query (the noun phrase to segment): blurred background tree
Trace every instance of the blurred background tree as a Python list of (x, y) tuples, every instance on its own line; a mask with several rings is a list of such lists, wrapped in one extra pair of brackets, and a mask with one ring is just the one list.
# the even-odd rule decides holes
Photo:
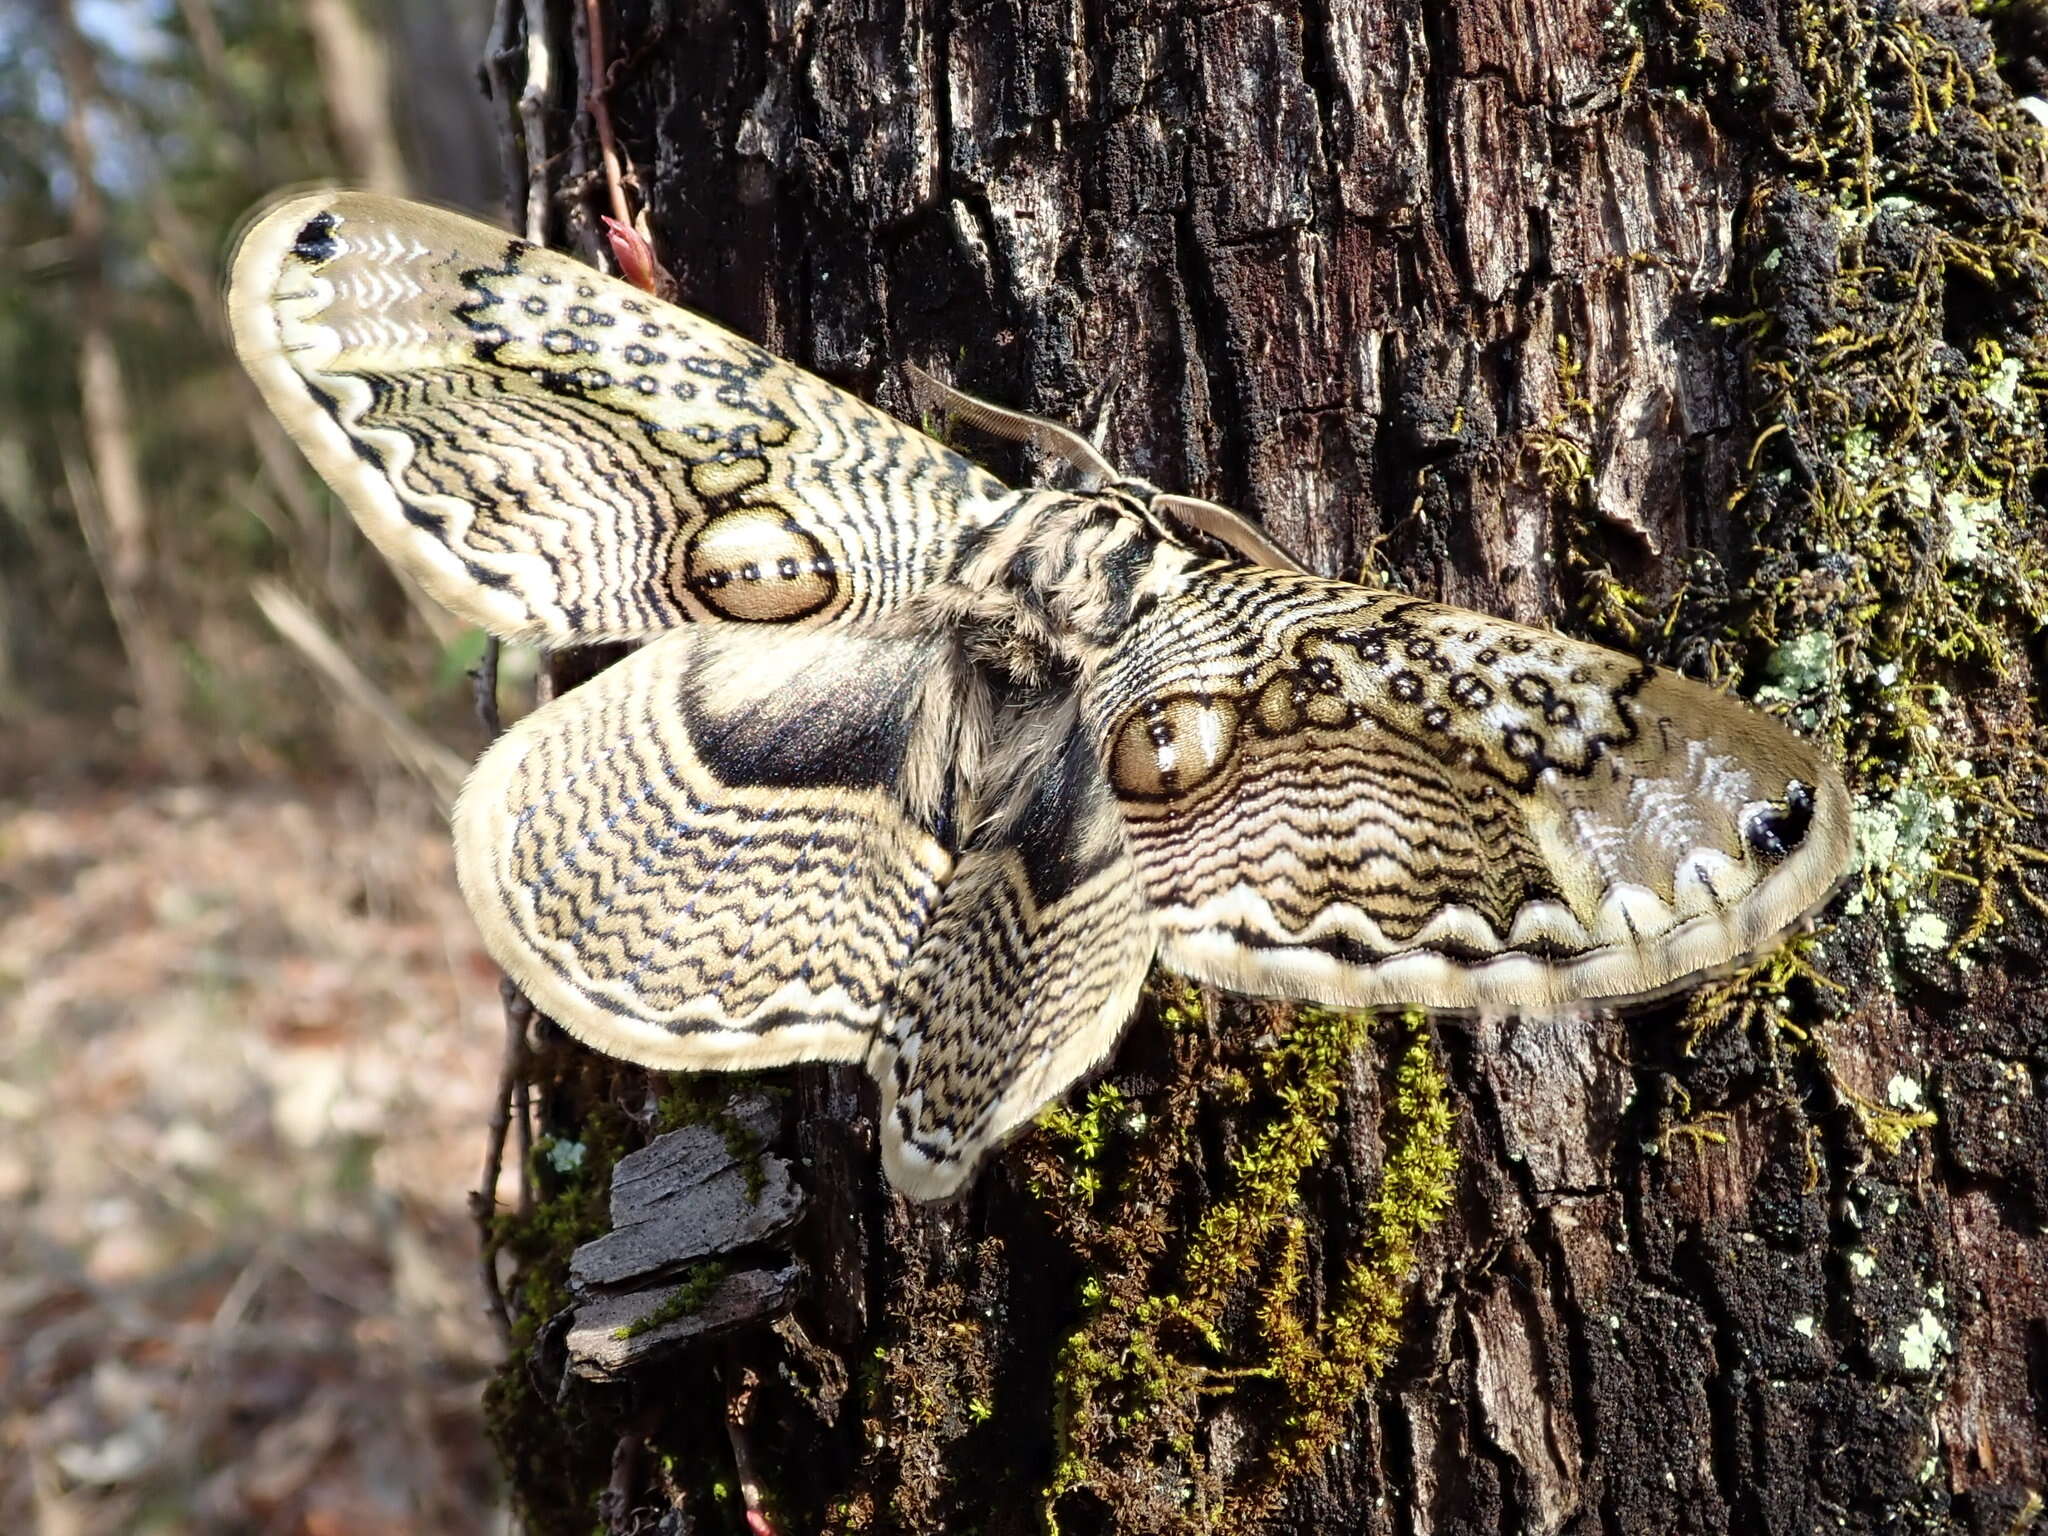
[(497, 171), (475, 69), (488, 7), (462, 0), (357, 7), (348, 0), (279, 5), (247, 0), (37, 0), (0, 11), (0, 707), (21, 726), (1, 748), (16, 771), (144, 768), (259, 770), (352, 763), (387, 750), (377, 733), (335, 729), (338, 715), (251, 600), (252, 583), (273, 578), (374, 673), (391, 644), (414, 659), (390, 675), (417, 678), (422, 625), (451, 656), (448, 668), (424, 674), (459, 720), (464, 637), (450, 623), (411, 606), (257, 400), (229, 355), (218, 299), (219, 263), (235, 224), (254, 202), (281, 187), (328, 176), (491, 212)]
[(496, 215), (499, 173), (477, 69), (492, 11), (487, 0), (17, 0), (0, 4), (0, 1417), (0, 1531), (74, 1535), (151, 1530), (473, 1533), (491, 1529), (496, 1505), (477, 1399), (496, 1345), (479, 1312), (474, 1229), (464, 1208), (495, 1070), (495, 982), (454, 889), (437, 798), (477, 740), (462, 665), (481, 643), (408, 597), (262, 406), (229, 352), (219, 300), (220, 265), (242, 216), (280, 188), (320, 178), (388, 186)]

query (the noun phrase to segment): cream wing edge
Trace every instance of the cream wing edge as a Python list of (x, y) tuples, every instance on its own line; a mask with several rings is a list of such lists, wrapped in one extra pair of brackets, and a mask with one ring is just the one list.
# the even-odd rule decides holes
[[(353, 417), (367, 404), (367, 387), (352, 377), (326, 375), (316, 386), (313, 375), (341, 349), (338, 335), (319, 319), (335, 301), (333, 284), (297, 261), (293, 253), (309, 223), (326, 214), (345, 226), (350, 214), (390, 231), (412, 224), (436, 225), (459, 241), (488, 239), (507, 246), (514, 238), (476, 220), (405, 200), (331, 189), (289, 194), (259, 212), (241, 233), (230, 267), (225, 303), (236, 353), (272, 411), (321, 477), (339, 494), (360, 527), (382, 554), (448, 610), (506, 641), (544, 643), (562, 638), (512, 591), (481, 586), (445, 542), (413, 526), (389, 479), (409, 457), (412, 445), (400, 435), (386, 434), (384, 467), (372, 466), (310, 391), (328, 390)], [(449, 512), (467, 523), (470, 510), (449, 499)]]

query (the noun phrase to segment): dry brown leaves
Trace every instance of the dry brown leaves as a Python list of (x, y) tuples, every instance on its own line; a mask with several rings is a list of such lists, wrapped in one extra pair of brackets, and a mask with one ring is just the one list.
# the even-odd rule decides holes
[(139, 1529), (462, 1534), (500, 1524), (479, 1419), (479, 1384), (494, 1347), (474, 1284), (473, 1232), (462, 1203), (474, 1177), (502, 1033), (494, 981), (454, 889), (445, 833), (415, 791), (351, 786), (330, 791), (97, 790), (0, 807), (0, 1530), (82, 1535)]

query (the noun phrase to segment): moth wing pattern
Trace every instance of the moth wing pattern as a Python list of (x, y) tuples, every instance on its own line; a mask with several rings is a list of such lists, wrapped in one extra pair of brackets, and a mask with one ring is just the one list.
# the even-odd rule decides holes
[(1087, 685), (1087, 709), (1170, 969), (1235, 990), (1351, 1006), (1416, 1005), (1447, 1010), (1546, 1011), (1574, 1003), (1641, 1000), (1742, 960), (1825, 902), (1847, 865), (1853, 840), (1848, 797), (1838, 772), (1810, 745), (1758, 710), (1700, 684), (1589, 644), (1394, 593), (1273, 571), (1209, 568), (1143, 616), (1116, 642)]
[(1024, 779), (1031, 787), (1016, 807), (992, 817), (964, 851), (936, 915), (901, 979), (889, 1026), (869, 1064), (882, 1090), (884, 1166), (894, 1186), (919, 1199), (944, 1198), (963, 1186), (985, 1154), (1109, 1054), (1133, 1011), (1158, 942), (1140, 893), (1122, 821), (1088, 736), (1075, 721), (1052, 737), (1058, 749)]
[(913, 429), (716, 325), (579, 263), (452, 212), (370, 193), (323, 191), (286, 198), (254, 218), (233, 257), (226, 303), (238, 352), (269, 405), (382, 552), (445, 606), (502, 638), (556, 645), (645, 638), (690, 620), (859, 621), (891, 613), (953, 569), (962, 539), (994, 516), (1009, 492), (991, 476)]
[(652, 1067), (685, 1070), (768, 1067), (805, 1060), (863, 1060), (883, 1024), (891, 992), (938, 903), (954, 863), (944, 830), (943, 788), (924, 771), (939, 756), (920, 733), (943, 727), (931, 700), (948, 686), (944, 641), (707, 624), (668, 633), (524, 718), (483, 754), (453, 817), (458, 876), (490, 953), (537, 1006), (596, 1049)]

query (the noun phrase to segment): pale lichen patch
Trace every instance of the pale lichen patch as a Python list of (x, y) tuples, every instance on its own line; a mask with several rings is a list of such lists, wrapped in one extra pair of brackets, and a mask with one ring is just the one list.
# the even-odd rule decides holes
[(1931, 1373), (1950, 1349), (1950, 1335), (1940, 1319), (1931, 1309), (1923, 1308), (1917, 1319), (1902, 1332), (1898, 1342), (1899, 1360), (1905, 1369), (1918, 1373)]

